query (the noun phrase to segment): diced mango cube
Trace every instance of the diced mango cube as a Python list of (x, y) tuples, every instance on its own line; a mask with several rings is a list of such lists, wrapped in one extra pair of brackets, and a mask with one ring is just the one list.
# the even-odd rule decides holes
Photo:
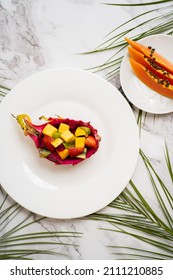
[(63, 143), (63, 140), (61, 138), (57, 138), (50, 143), (56, 148), (62, 143)]
[(47, 124), (42, 131), (43, 134), (48, 136), (52, 137), (52, 134), (57, 131), (57, 128), (51, 125), (52, 124)]
[(85, 146), (85, 137), (76, 137), (75, 142), (75, 147), (84, 148)]
[(87, 136), (91, 133), (91, 129), (89, 127), (85, 126), (81, 126), (81, 130), (82, 129), (86, 132), (86, 136)]
[(68, 157), (69, 153), (69, 150), (67, 148), (62, 151), (59, 151), (58, 153), (62, 160), (63, 160)]
[(64, 123), (60, 123), (59, 128), (59, 132), (62, 133), (66, 131), (67, 130), (69, 130), (70, 126)]
[(76, 137), (81, 136), (86, 136), (86, 131), (80, 127), (78, 127), (75, 132), (75, 135)]
[(68, 130), (67, 130), (61, 134), (61, 138), (66, 142), (69, 143), (67, 142), (71, 142), (75, 140), (75, 137), (73, 133), (72, 133)]

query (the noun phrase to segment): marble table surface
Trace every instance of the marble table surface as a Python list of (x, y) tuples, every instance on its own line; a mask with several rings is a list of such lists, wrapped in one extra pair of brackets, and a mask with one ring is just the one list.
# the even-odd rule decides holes
[[(66, 0), (62, 1), (58, 0), (39, 0), (35, 1), (27, 0), (0, 0), (0, 75), (5, 84), (12, 88), (22, 80), (27, 77), (39, 71), (57, 67), (73, 67), (81, 69), (85, 69), (102, 64), (110, 57), (110, 52), (97, 53), (90, 55), (83, 55), (80, 53), (92, 51), (104, 41), (106, 34), (125, 21), (144, 11), (147, 11), (147, 7), (113, 7), (101, 4), (112, 1), (82, 0)], [(129, 236), (124, 237), (120, 234), (113, 232), (99, 229), (111, 227), (108, 223), (100, 221), (94, 221), (86, 217), (85, 218), (66, 220), (58, 220), (46, 218), (37, 223), (31, 224), (26, 230), (30, 232), (39, 231), (67, 231), (82, 232), (82, 237), (78, 239), (69, 238), (67, 241), (76, 246), (63, 245), (56, 248), (61, 254), (54, 256), (36, 256), (37, 259), (52, 258), (78, 260), (114, 259), (113, 251), (109, 246), (114, 245), (118, 246), (126, 241), (128, 245), (132, 247), (138, 244), (136, 240)], [(173, 152), (173, 131), (172, 127), (173, 117), (173, 113), (162, 115), (143, 114), (141, 122), (140, 141), (140, 147), (150, 160), (161, 177), (171, 188), (171, 184), (169, 178), (165, 161), (165, 141), (166, 141), (171, 157)], [(132, 180), (150, 203), (157, 208), (157, 204), (147, 172), (141, 157), (139, 157), (135, 171), (132, 177)], [(27, 210), (23, 209), (14, 220), (14, 225), (23, 217), (28, 214)], [(110, 81), (116, 88), (120, 89), (119, 75)], [(95, 74), (104, 77), (104, 71)], [(2, 230), (5, 232), (9, 229), (10, 225), (8, 225)], [(31, 219), (36, 219), (38, 215), (32, 214)], [(134, 108), (134, 113), (136, 117), (139, 112)], [(12, 199), (8, 198), (9, 205), (13, 203)], [(108, 205), (104, 211), (110, 212)], [(145, 248), (145, 244), (140, 244), (141, 248)], [(132, 3), (134, 1), (123, 1)], [(138, 24), (141, 19), (137, 19)]]

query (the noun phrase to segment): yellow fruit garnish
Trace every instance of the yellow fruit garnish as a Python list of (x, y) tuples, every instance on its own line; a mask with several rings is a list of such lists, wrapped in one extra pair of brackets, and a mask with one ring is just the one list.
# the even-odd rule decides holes
[(68, 149), (64, 149), (63, 151), (58, 152), (58, 153), (62, 160), (63, 160), (68, 157), (69, 153), (69, 150)]
[(76, 137), (81, 136), (86, 136), (86, 131), (80, 127), (78, 127), (75, 132), (75, 135)]
[(59, 132), (62, 133), (66, 131), (67, 130), (69, 130), (70, 126), (66, 124), (62, 123), (60, 123), (59, 128)]
[(75, 137), (73, 133), (72, 133), (68, 130), (65, 131), (65, 132), (61, 134), (61, 138), (66, 142), (69, 143), (67, 142), (71, 142), (75, 140)]
[(52, 134), (57, 131), (57, 128), (49, 124), (47, 124), (42, 131), (43, 134), (48, 136), (52, 137)]
[(63, 140), (61, 138), (57, 138), (50, 143), (56, 148), (62, 143), (63, 143)]
[(85, 146), (85, 139), (86, 141), (85, 137), (76, 137), (75, 142), (75, 147), (82, 148), (86, 147)]

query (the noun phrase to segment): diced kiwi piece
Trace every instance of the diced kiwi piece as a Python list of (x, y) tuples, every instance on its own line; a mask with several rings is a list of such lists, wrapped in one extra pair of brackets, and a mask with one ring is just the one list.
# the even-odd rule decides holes
[(61, 134), (58, 130), (56, 131), (52, 134), (52, 138), (55, 139), (60, 137)]
[(73, 141), (71, 142), (65, 142), (61, 143), (63, 144), (65, 148), (70, 148), (75, 146), (75, 142)]
[(43, 157), (44, 158), (48, 156), (48, 154), (49, 156), (51, 152), (45, 149), (39, 149), (39, 153), (40, 157)]
[(85, 159), (86, 159), (87, 148), (84, 148), (83, 152), (80, 154), (76, 156), (76, 158)]

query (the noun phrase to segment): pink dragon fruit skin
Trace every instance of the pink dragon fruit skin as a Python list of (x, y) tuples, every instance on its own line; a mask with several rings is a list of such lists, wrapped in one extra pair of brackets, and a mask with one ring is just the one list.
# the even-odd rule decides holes
[[(97, 132), (97, 131), (88, 121), (87, 123), (80, 120), (76, 120), (67, 118), (64, 119), (60, 118), (54, 118), (50, 117), (45, 123), (40, 125), (36, 125), (26, 119), (25, 120), (26, 127), (25, 130), (25, 135), (27, 135), (34, 141), (35, 145), (38, 150), (44, 148), (43, 137), (44, 136), (42, 132), (44, 128), (48, 123), (57, 128), (59, 127), (60, 123), (62, 123), (66, 124), (70, 126), (70, 130), (73, 134), (75, 132), (76, 128), (80, 126), (84, 126), (89, 128), (91, 132), (90, 135), (91, 135), (95, 138), (96, 142), (96, 147), (94, 148), (88, 148), (87, 151), (86, 155), (86, 159), (90, 157), (97, 151), (99, 147), (99, 143), (101, 139)], [(70, 164), (75, 165), (79, 163), (85, 159), (79, 158), (71, 158), (61, 159), (61, 158), (56, 151), (52, 151), (46, 158), (46, 159), (51, 161), (58, 165), (68, 165)]]

